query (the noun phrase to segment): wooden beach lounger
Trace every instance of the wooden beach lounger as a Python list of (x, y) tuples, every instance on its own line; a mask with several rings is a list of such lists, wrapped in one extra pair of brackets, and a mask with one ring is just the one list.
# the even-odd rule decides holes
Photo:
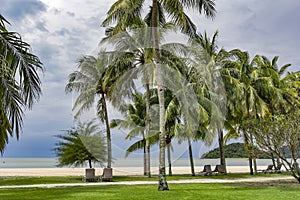
[(199, 172), (198, 175), (206, 175), (204, 176), (208, 175), (211, 175), (212, 174), (211, 165), (204, 165), (204, 167), (203, 171)]
[(95, 173), (95, 169), (93, 168), (88, 168), (86, 169), (85, 170), (85, 176), (83, 177), (83, 181), (92, 182), (98, 181), (96, 179)]
[(112, 168), (105, 168), (103, 169), (103, 173), (100, 177), (101, 182), (102, 181), (106, 180), (111, 181), (113, 177), (112, 170)]
[(216, 165), (215, 170), (214, 168), (213, 173), (222, 174), (226, 173), (225, 172), (225, 168), (224, 165)]

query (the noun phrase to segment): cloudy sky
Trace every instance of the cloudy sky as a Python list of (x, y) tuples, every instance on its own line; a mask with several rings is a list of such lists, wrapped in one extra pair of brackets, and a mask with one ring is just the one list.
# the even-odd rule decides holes
[[(12, 138), (4, 154), (5, 157), (54, 157), (52, 149), (56, 140), (54, 135), (60, 134), (60, 130), (68, 129), (73, 126), (72, 115), (72, 95), (66, 95), (64, 91), (68, 74), (76, 69), (76, 60), (82, 55), (93, 53), (98, 48), (98, 44), (104, 34), (104, 28), (100, 27), (101, 22), (105, 17), (107, 11), (114, 1), (101, 0), (0, 0), (0, 13), (12, 24), (7, 29), (19, 32), (24, 40), (30, 44), (33, 52), (41, 59), (46, 70), (42, 76), (43, 86), (43, 95), (39, 102), (34, 106), (32, 111), (27, 111), (23, 131), (19, 141)], [(299, 38), (300, 32), (300, 0), (287, 0), (283, 1), (277, 0), (216, 0), (216, 7), (218, 12), (214, 21), (209, 20), (194, 13), (189, 13), (201, 33), (205, 30), (211, 35), (217, 30), (219, 31), (218, 45), (228, 50), (238, 48), (249, 52), (251, 56), (262, 54), (271, 58), (278, 54), (280, 66), (287, 63), (292, 63), (291, 71), (298, 71), (300, 67), (300, 42)], [(124, 133), (114, 133), (113, 140), (115, 157), (121, 156), (125, 146), (127, 147), (129, 143), (123, 141)]]

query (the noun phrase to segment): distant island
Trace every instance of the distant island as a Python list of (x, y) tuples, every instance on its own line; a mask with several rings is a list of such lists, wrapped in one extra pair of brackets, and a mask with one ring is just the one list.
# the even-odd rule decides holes
[[(225, 157), (228, 158), (247, 158), (248, 156), (248, 154), (245, 149), (244, 144), (245, 143), (232, 143), (225, 146)], [(216, 148), (202, 155), (201, 158), (211, 159), (220, 157), (219, 148)], [(262, 159), (269, 159), (270, 157), (267, 153), (261, 150), (257, 149), (257, 158)]]

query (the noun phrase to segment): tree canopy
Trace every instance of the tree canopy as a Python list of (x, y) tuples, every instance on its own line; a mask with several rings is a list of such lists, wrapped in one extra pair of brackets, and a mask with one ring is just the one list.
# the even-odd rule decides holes
[(31, 48), (29, 44), (23, 41), (19, 33), (15, 32), (11, 32), (6, 29), (6, 25), (10, 23), (0, 14), (0, 100), (1, 98), (0, 107), (0, 152), (3, 153), (6, 145), (9, 140), (9, 136), (15, 136), (19, 140), (19, 135), (22, 129), (24, 113), (24, 110), (31, 109), (33, 105), (39, 98), (41, 94), (41, 81), (38, 72), (43, 70), (42, 64), (38, 57), (31, 53)]
[(95, 121), (91, 121), (86, 123), (80, 123), (77, 127), (70, 130), (66, 130), (64, 135), (55, 136), (61, 140), (56, 144), (55, 152), (58, 157), (58, 162), (59, 162), (58, 166), (85, 166), (86, 162), (88, 162), (90, 168), (92, 168), (92, 163), (99, 163), (101, 166), (106, 160), (106, 147), (102, 133), (99, 128), (95, 123)]
[[(225, 146), (225, 152), (224, 154), (226, 158), (246, 158), (248, 157), (248, 153), (245, 149), (245, 145), (242, 143), (232, 143)], [(201, 158), (205, 159), (212, 158), (219, 158), (220, 154), (219, 152), (219, 148), (216, 148), (202, 155)], [(262, 159), (270, 159), (270, 155), (268, 155), (268, 153), (258, 149), (257, 147), (256, 149), (256, 154), (257, 158)]]

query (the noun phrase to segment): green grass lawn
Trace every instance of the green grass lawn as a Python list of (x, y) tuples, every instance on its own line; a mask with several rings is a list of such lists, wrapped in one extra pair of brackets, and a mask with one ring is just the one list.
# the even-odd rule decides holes
[[(66, 183), (82, 183), (82, 176), (69, 176), (63, 177), (59, 176), (61, 177), (0, 177), (0, 186), (11, 185), (18, 185), (39, 184), (43, 184)], [(167, 180), (193, 179), (201, 179), (205, 178), (205, 179), (209, 178), (212, 179), (228, 179), (243, 178), (268, 177), (285, 176), (289, 177), (291, 176), (285, 173), (276, 174), (276, 173), (272, 174), (268, 174), (260, 173), (256, 175), (242, 174), (238, 174), (234, 173), (232, 174), (223, 175), (207, 176), (201, 176), (181, 175), (167, 176)], [(153, 176), (150, 178), (143, 176), (114, 176), (113, 179), (114, 182), (127, 181), (156, 181), (158, 180), (157, 176)]]
[(222, 199), (231, 200), (247, 199), (264, 200), (283, 200), (281, 199), (290, 200), (295, 200), (300, 199), (300, 185), (295, 181), (277, 181), (279, 182), (267, 183), (249, 183), (227, 184), (169, 184), (170, 191), (157, 191), (157, 185), (140, 185), (128, 186), (124, 185), (112, 186), (100, 186), (69, 187), (49, 188), (38, 188), (16, 189), (0, 189), (0, 200), (16, 200), (20, 199), (25, 200), (35, 200), (39, 199), (48, 200), (63, 200), (70, 199), (75, 200), (116, 199), (135, 199), (139, 200), (154, 199), (158, 200), (162, 199), (166, 200), (170, 199), (175, 200), (191, 199), (214, 200), (224, 200)]

